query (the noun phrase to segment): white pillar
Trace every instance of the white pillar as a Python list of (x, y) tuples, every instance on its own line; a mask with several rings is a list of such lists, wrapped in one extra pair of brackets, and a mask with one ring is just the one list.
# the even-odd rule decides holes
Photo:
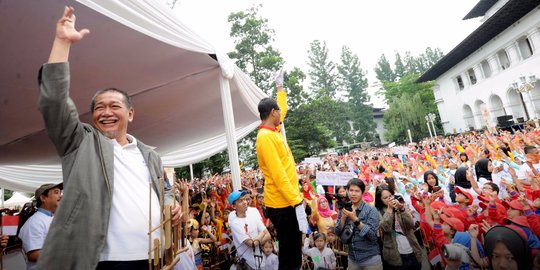
[(469, 72), (465, 72), (461, 73), (462, 80), (464, 85), (464, 88), (466, 88), (471, 85), (470, 79), (468, 73)]
[(540, 52), (540, 32), (536, 26), (533, 30), (528, 33), (527, 38), (528, 38), (530, 42), (532, 47), (533, 53), (537, 53)]
[(500, 71), (500, 66), (497, 59), (496, 55), (492, 55), (488, 57), (487, 60), (491, 70), (492, 74), (491, 76), (495, 75), (496, 74)]
[(506, 53), (507, 52), (510, 62), (511, 66), (512, 65), (519, 63), (521, 59), (521, 56), (518, 50), (517, 43), (515, 42), (511, 43), (513, 44), (508, 45), (505, 49)]
[(239, 161), (235, 130), (234, 116), (231, 96), (229, 82), (227, 78), (220, 76), (220, 89), (222, 105), (226, 135), (228, 153), (232, 178), (232, 185), (234, 190), (238, 190), (241, 189), (241, 183)]
[(482, 71), (480, 64), (473, 66), (473, 70), (475, 74), (477, 81), (477, 83), (484, 79), (485, 77)]

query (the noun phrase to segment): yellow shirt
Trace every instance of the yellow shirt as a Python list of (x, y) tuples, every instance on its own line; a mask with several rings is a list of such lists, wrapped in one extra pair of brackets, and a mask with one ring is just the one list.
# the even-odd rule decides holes
[[(273, 208), (284, 208), (290, 206), (294, 206), (300, 203), (302, 199), (298, 185), (299, 183), (296, 171), (296, 165), (290, 149), (283, 137), (281, 133), (276, 130), (272, 130), (265, 128), (261, 128), (258, 132), (256, 144), (257, 156), (259, 165), (264, 175), (265, 179), (264, 194), (265, 192), (264, 200), (265, 206)], [(281, 113), (281, 119), (282, 121), (287, 111), (286, 104), (286, 92), (278, 92), (277, 95)]]

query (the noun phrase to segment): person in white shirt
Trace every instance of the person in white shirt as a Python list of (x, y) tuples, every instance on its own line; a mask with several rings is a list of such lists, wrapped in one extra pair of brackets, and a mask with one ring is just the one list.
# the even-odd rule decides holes
[(39, 187), (35, 192), (35, 197), (38, 209), (23, 225), (19, 233), (19, 237), (23, 243), (23, 249), (27, 258), (27, 270), (31, 270), (36, 269), (37, 261), (40, 256), (40, 252), (44, 244), (51, 223), (55, 212), (62, 197), (62, 193), (63, 183), (58, 184), (45, 184)]
[[(314, 269), (336, 269), (336, 263), (337, 261), (334, 253), (332, 249), (328, 248), (326, 244), (326, 236), (322, 233), (315, 232), (305, 239), (303, 248), (303, 252), (313, 260)], [(309, 247), (311, 242), (314, 242), (315, 247)]]
[(279, 266), (279, 260), (278, 256), (274, 253), (274, 243), (272, 239), (270, 239), (263, 243), (264, 260), (265, 266), (265, 270), (278, 270)]
[(229, 203), (236, 209), (229, 216), (229, 226), (232, 232), (233, 241), (236, 249), (236, 254), (240, 261), (244, 261), (247, 269), (264, 269), (264, 263), (261, 249), (262, 243), (270, 239), (270, 235), (263, 223), (260, 216), (247, 211), (248, 207), (246, 199), (247, 192), (243, 191), (233, 191), (228, 198)]

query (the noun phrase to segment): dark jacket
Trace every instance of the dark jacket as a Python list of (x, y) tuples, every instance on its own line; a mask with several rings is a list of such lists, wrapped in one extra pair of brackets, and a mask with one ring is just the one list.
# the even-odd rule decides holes
[[(394, 266), (402, 266), (402, 261), (398, 248), (394, 232), (394, 226), (392, 225), (394, 221), (394, 215), (387, 212), (385, 212), (381, 219), (380, 228), (383, 246), (382, 248), (383, 260)], [(422, 250), (414, 234), (415, 227), (414, 225), (414, 221), (410, 213), (397, 211), (395, 217), (398, 221), (404, 235), (407, 239), (419, 263), (422, 261)]]
[[(38, 105), (43, 115), (47, 132), (61, 158), (64, 186), (64, 194), (52, 222), (38, 261), (37, 269), (95, 269), (99, 261), (100, 254), (105, 244), (111, 206), (114, 181), (114, 157), (112, 144), (106, 142), (107, 138), (92, 126), (80, 122), (78, 113), (73, 101), (69, 97), (69, 64), (65, 63), (43, 64), (39, 76), (40, 95)], [(146, 162), (153, 181), (153, 188), (156, 193), (159, 186), (159, 179), (164, 175), (160, 157), (149, 147), (138, 141), (138, 146)], [(167, 203), (172, 200), (170, 191), (166, 191)]]

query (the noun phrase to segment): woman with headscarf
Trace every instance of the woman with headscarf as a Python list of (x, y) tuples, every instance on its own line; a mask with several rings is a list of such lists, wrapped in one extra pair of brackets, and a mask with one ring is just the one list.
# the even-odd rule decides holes
[(485, 234), (484, 241), (484, 245), (487, 255), (490, 259), (490, 265), (491, 269), (496, 270), (504, 269), (509, 270), (528, 269), (532, 269), (532, 257), (530, 248), (527, 242), (525, 233), (521, 231), (516, 225), (511, 228), (505, 226), (494, 226)]
[(320, 233), (326, 233), (331, 230), (335, 227), (335, 221), (337, 217), (337, 212), (333, 210), (329, 207), (329, 203), (324, 195), (320, 195), (312, 200), (312, 204), (314, 211), (312, 212), (311, 219), (312, 223), (317, 225), (317, 228)]
[(490, 160), (486, 158), (482, 158), (476, 162), (475, 167), (476, 177), (477, 181), (481, 183), (482, 185), (487, 182), (493, 182), (492, 178), (493, 166), (491, 160)]

